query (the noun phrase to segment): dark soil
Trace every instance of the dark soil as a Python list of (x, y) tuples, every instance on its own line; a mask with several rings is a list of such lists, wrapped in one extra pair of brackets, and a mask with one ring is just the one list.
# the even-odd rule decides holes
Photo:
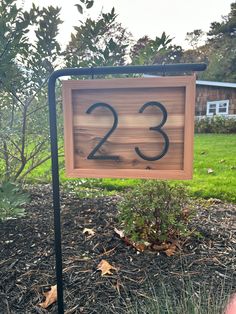
[[(138, 252), (132, 247), (126, 245), (113, 230), (118, 227), (116, 215), (117, 211), (116, 207), (119, 197), (105, 197), (81, 200), (67, 193), (62, 193), (61, 199), (62, 205), (62, 242), (65, 310), (67, 314), (74, 313), (127, 313), (127, 305), (134, 300), (148, 300), (153, 296), (149, 289), (159, 289), (163, 283), (178, 296), (190, 281), (194, 289), (204, 288), (206, 294), (211, 288), (215, 295), (221, 290), (226, 293), (235, 292), (235, 256), (236, 234), (236, 216), (235, 205), (223, 203), (217, 200), (208, 202), (208, 207), (196, 205), (198, 214), (192, 222), (192, 226), (202, 234), (202, 238), (193, 236), (185, 242), (181, 249), (174, 256), (168, 257), (164, 253), (152, 252)], [(51, 189), (47, 186), (31, 188), (31, 202), (27, 207), (27, 215), (23, 218), (0, 222), (0, 313), (6, 314), (37, 313), (57, 313), (57, 304), (52, 305), (46, 311), (37, 305), (44, 299), (42, 292), (52, 285), (56, 284), (55, 275), (54, 238), (52, 200)], [(102, 259), (106, 260), (117, 269), (110, 275), (102, 276), (97, 266)], [(85, 228), (91, 228), (95, 231), (95, 235), (91, 237), (82, 233)]]

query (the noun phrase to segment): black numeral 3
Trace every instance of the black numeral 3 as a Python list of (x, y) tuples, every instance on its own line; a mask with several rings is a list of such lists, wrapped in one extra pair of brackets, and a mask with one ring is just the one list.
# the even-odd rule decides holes
[(150, 127), (149, 129), (155, 131), (159, 133), (163, 136), (164, 140), (164, 146), (162, 151), (160, 154), (153, 157), (149, 157), (142, 153), (138, 147), (135, 147), (135, 150), (138, 155), (143, 159), (149, 161), (155, 161), (160, 159), (164, 157), (168, 150), (169, 146), (169, 139), (167, 135), (162, 129), (163, 125), (166, 123), (167, 117), (167, 112), (165, 108), (162, 104), (158, 102), (152, 101), (153, 102), (148, 102), (146, 103), (140, 108), (139, 113), (143, 113), (143, 112), (146, 108), (150, 106), (154, 106), (158, 107), (161, 111), (163, 115), (162, 121), (161, 121), (159, 125), (154, 127)]

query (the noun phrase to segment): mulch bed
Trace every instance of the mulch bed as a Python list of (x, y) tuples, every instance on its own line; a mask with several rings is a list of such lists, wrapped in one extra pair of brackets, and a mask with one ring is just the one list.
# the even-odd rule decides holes
[[(190, 281), (197, 290), (201, 287), (205, 287), (207, 291), (212, 288), (215, 294), (222, 288), (220, 282), (224, 281), (224, 291), (235, 291), (236, 206), (215, 200), (210, 202), (208, 207), (196, 204), (198, 214), (190, 224), (204, 236), (202, 238), (194, 237), (185, 242), (184, 247), (173, 256), (168, 257), (164, 253), (152, 252), (138, 252), (132, 247), (125, 244), (113, 230), (117, 227), (116, 208), (119, 197), (105, 197), (90, 199), (78, 199), (72, 194), (62, 192), (62, 235), (63, 265), (65, 310), (67, 314), (74, 313), (127, 313), (127, 304), (136, 298), (140, 300), (148, 300), (151, 296), (150, 287), (157, 287), (164, 283), (178, 295), (183, 291), (186, 283)], [(53, 304), (46, 311), (37, 305), (43, 300), (42, 292), (55, 283), (54, 235), (52, 201), (51, 189), (48, 185), (30, 189), (31, 197), (31, 203), (27, 205), (27, 217), (0, 222), (0, 313), (8, 314), (35, 313), (57, 313), (57, 305)], [(102, 259), (106, 260), (117, 269), (110, 275), (102, 276), (97, 266)], [(91, 237), (83, 233), (84, 228), (92, 228), (96, 233)]]

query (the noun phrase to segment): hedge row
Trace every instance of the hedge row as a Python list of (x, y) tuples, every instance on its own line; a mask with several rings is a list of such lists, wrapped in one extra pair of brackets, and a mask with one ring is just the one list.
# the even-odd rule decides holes
[(222, 133), (227, 134), (232, 133), (236, 133), (236, 119), (234, 118), (229, 118), (221, 116), (214, 116), (212, 117), (207, 117), (199, 118), (195, 120), (195, 133)]

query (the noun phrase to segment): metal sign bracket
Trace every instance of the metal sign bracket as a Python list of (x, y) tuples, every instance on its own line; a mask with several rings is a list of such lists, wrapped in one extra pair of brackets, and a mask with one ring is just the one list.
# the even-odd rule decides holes
[(64, 76), (92, 76), (93, 79), (94, 75), (119, 74), (125, 74), (158, 73), (162, 74), (173, 73), (203, 71), (206, 69), (206, 64), (161, 64), (163, 65), (141, 66), (129, 66), (109, 67), (71, 68), (63, 69), (54, 71), (49, 78), (48, 87), (49, 116), (50, 126), (51, 155), (52, 167), (52, 179), (53, 197), (54, 219), (54, 230), (56, 266), (57, 293), (58, 307), (58, 314), (64, 314), (63, 291), (62, 261), (61, 238), (61, 226), (60, 203), (60, 188), (58, 160), (57, 122), (56, 113), (56, 97), (55, 88), (57, 79)]

